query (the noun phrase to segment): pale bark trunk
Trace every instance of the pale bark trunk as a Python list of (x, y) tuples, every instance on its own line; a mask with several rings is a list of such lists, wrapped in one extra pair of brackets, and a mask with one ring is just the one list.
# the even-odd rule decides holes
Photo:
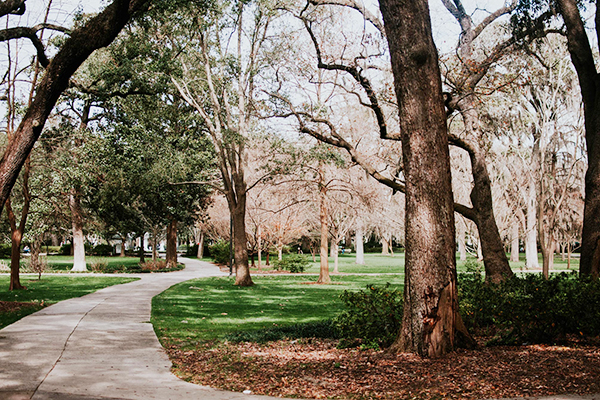
[(81, 207), (79, 191), (74, 188), (69, 196), (69, 205), (71, 213), (72, 221), (73, 238), (72, 245), (74, 260), (72, 271), (87, 271), (87, 268), (85, 256), (84, 237), (83, 230), (83, 212)]
[(518, 262), (519, 260), (519, 224), (516, 220), (512, 225), (511, 230), (511, 254), (510, 261), (513, 262)]
[(334, 261), (334, 269), (333, 273), (335, 274), (339, 274), (338, 263), (338, 243), (337, 243), (334, 241), (332, 241), (332, 250)]
[(389, 244), (385, 237), (384, 239), (382, 236), (381, 240), (382, 248), (382, 255), (389, 255)]
[(432, 37), (428, 3), (424, 0), (405, 2), (394, 0), (380, 0), (380, 6), (385, 24), (399, 109), (399, 116), (406, 187), (406, 235), (406, 255), (403, 322), (400, 334), (392, 350), (412, 352), (422, 356), (437, 357), (445, 355), (456, 347), (459, 331), (469, 338), (458, 311), (458, 297), (456, 283), (454, 204), (452, 192), (446, 116), (437, 53)]
[(257, 267), (258, 265), (258, 270), (261, 271), (262, 265), (262, 229), (260, 225), (257, 228), (257, 244), (258, 262)]
[(477, 261), (482, 262), (484, 259), (482, 248), (482, 244), (480, 239), (478, 237), (477, 244)]
[(126, 255), (126, 248), (125, 250), (127, 238), (125, 237), (121, 237), (121, 246), (120, 257), (125, 257)]
[(320, 227), (321, 231), (320, 252), (320, 274), (317, 283), (330, 283), (331, 279), (329, 274), (328, 253), (328, 218), (326, 200), (326, 187), (322, 186), (320, 189)]
[(356, 264), (361, 265), (365, 265), (364, 252), (364, 234), (363, 230), (364, 230), (362, 222), (359, 221), (356, 227), (355, 238), (356, 263)]
[(280, 242), (279, 241), (277, 247), (278, 255), (278, 259), (280, 262), (283, 258), (282, 254), (283, 248), (283, 244)]
[(527, 228), (525, 245), (526, 267), (528, 269), (538, 269), (539, 267), (537, 248), (537, 199), (535, 187), (532, 183), (529, 187), (527, 196), (526, 223)]

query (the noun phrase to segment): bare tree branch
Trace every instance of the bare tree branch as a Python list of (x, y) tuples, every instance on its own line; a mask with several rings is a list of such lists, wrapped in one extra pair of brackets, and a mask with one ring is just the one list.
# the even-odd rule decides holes
[(334, 5), (346, 7), (356, 10), (362, 14), (365, 20), (369, 22), (385, 37), (385, 28), (382, 19), (367, 10), (364, 4), (360, 4), (354, 0), (309, 0), (310, 4), (315, 6), (324, 5)]

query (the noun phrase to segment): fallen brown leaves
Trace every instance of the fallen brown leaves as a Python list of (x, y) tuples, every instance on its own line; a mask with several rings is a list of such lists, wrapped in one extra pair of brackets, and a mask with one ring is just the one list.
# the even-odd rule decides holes
[(183, 378), (192, 382), (221, 389), (240, 392), (249, 389), (254, 394), (291, 397), (316, 398), (376, 399), (438, 399), (442, 398), (465, 399), (500, 398), (520, 396), (538, 396), (569, 393), (574, 394), (600, 393), (600, 347), (588, 345), (559, 346), (483, 347), (477, 350), (460, 350), (442, 359), (424, 359), (408, 354), (389, 354), (381, 351), (350, 349), (336, 349), (336, 340), (304, 340), (282, 341), (261, 345), (250, 343), (210, 345), (186, 352), (172, 345), (167, 350), (174, 364), (174, 371)]
[(23, 308), (32, 307), (36, 307), (40, 305), (40, 304), (33, 302), (20, 302), (4, 301), (0, 301), (0, 313), (5, 313), (17, 311)]

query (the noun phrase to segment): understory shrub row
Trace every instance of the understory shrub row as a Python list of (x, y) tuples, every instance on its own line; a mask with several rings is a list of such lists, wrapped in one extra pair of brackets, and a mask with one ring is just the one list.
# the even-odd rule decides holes
[(95, 272), (108, 273), (139, 273), (162, 272), (168, 272), (182, 270), (186, 266), (179, 264), (175, 267), (171, 268), (167, 268), (165, 260), (148, 261), (140, 264), (134, 265), (110, 264), (102, 260), (90, 264), (90, 269)]
[(221, 264), (228, 264), (230, 255), (230, 242), (223, 240), (219, 240), (213, 244), (208, 246), (210, 255), (216, 263)]
[(546, 281), (541, 274), (528, 274), (523, 277), (515, 277), (497, 285), (486, 284), (482, 275), (477, 272), (459, 275), (459, 293), (461, 312), (465, 323), (472, 332), (493, 337), (491, 343), (507, 344), (540, 343), (551, 343), (564, 340), (569, 335), (593, 337), (600, 335), (600, 281), (591, 279), (580, 279), (576, 273), (566, 273), (554, 274)]
[[(553, 343), (565, 340), (569, 334), (584, 337), (596, 337), (600, 335), (600, 280), (579, 279), (576, 273), (553, 274), (547, 281), (539, 274), (529, 274), (523, 277), (515, 277), (501, 284), (486, 284), (481, 273), (472, 272), (459, 275), (459, 294), (460, 310), (466, 325), (473, 334), (492, 337), (488, 344)], [(266, 330), (236, 333), (228, 336), (228, 340), (262, 342), (287, 338), (324, 337), (341, 339), (338, 347), (350, 347), (360, 345), (364, 347), (381, 348), (391, 346), (400, 329), (403, 311), (403, 299), (401, 290), (390, 288), (389, 282), (386, 286), (370, 285), (359, 291), (344, 291), (341, 298), (345, 308), (335, 319), (319, 323), (301, 324), (285, 327), (270, 328)]]

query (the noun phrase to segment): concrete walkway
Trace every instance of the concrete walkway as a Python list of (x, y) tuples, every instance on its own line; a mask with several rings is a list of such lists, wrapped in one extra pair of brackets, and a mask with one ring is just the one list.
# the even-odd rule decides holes
[[(193, 278), (225, 275), (215, 266), (209, 263), (188, 259), (181, 259), (188, 266), (182, 271), (164, 274), (139, 274), (140, 281), (109, 287), (83, 297), (64, 301), (44, 309), (0, 330), (0, 400), (43, 399), (69, 400), (82, 399), (245, 399), (250, 397), (244, 394), (219, 391), (185, 382), (170, 373), (171, 363), (159, 343), (150, 323), (151, 298), (175, 284)], [(262, 396), (249, 396), (259, 400)]]

